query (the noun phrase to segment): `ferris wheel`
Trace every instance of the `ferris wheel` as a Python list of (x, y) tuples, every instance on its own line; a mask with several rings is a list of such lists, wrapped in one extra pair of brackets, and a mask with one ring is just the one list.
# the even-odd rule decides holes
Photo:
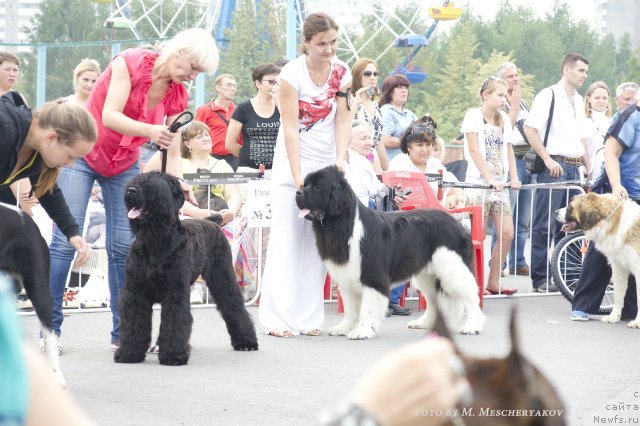
[[(112, 11), (110, 15), (105, 21), (105, 26), (113, 28), (128, 29), (138, 39), (144, 39), (139, 30), (142, 25), (153, 30), (153, 38), (166, 38), (184, 28), (202, 28), (212, 33), (218, 42), (225, 41), (224, 30), (231, 26), (231, 22), (236, 5), (236, 0), (100, 0), (106, 3), (112, 3)], [(304, 20), (304, 0), (295, 0), (297, 24)], [(287, 0), (276, 0), (277, 6), (286, 8)]]
[[(347, 63), (352, 63), (360, 57), (363, 50), (377, 37), (384, 35), (391, 41), (377, 53), (376, 61), (380, 60), (390, 49), (400, 47), (407, 52), (404, 60), (396, 66), (393, 72), (405, 74), (411, 83), (418, 83), (426, 79), (426, 74), (411, 65), (411, 61), (423, 47), (428, 46), (428, 40), (441, 20), (450, 20), (459, 18), (463, 10), (457, 8), (448, 0), (444, 0), (441, 7), (435, 6), (424, 9), (416, 8), (412, 16), (406, 21), (395, 13), (395, 4), (386, 0), (371, 0), (354, 3), (341, 0), (274, 0), (272, 7), (295, 10), (295, 23), (286, 23), (295, 26), (298, 36), (306, 14), (319, 10), (329, 11), (342, 27), (348, 28), (350, 24), (358, 24), (360, 33), (371, 34), (366, 40), (357, 41), (352, 38), (350, 31), (340, 31), (340, 50)], [(143, 39), (139, 29), (142, 25), (153, 30), (153, 38), (166, 38), (183, 28), (192, 27), (203, 28), (214, 34), (216, 41), (225, 43), (224, 29), (231, 27), (231, 21), (236, 5), (236, 0), (93, 0), (112, 3), (112, 12), (105, 22), (105, 26), (129, 30), (139, 40)], [(417, 23), (424, 22), (425, 10), (433, 21), (425, 34), (421, 34), (416, 31)], [(374, 18), (368, 21), (371, 28), (363, 27), (361, 17), (369, 15)]]
[[(367, 2), (362, 2), (362, 15), (368, 14), (373, 17), (373, 28), (362, 28), (363, 33), (372, 34), (358, 46), (349, 38), (349, 34), (346, 30), (340, 33), (344, 46), (343, 50), (347, 50), (347, 62), (351, 63), (360, 57), (360, 53), (377, 37), (391, 34), (390, 42), (373, 58), (377, 62), (393, 48), (404, 48), (406, 57), (390, 72), (404, 74), (412, 84), (419, 83), (425, 80), (427, 74), (410, 64), (412, 60), (422, 48), (428, 45), (428, 40), (433, 34), (439, 22), (458, 19), (462, 13), (462, 9), (455, 7), (452, 1), (444, 0), (441, 6), (429, 7), (425, 9), (416, 8), (407, 22), (396, 14), (394, 5), (385, 0), (372, 0)], [(415, 30), (417, 23), (425, 21), (424, 11), (432, 22), (424, 35)]]

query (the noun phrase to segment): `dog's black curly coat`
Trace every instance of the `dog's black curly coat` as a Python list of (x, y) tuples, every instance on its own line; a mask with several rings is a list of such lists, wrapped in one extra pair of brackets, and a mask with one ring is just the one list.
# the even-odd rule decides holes
[(125, 192), (125, 204), (128, 210), (131, 228), (136, 238), (130, 249), (126, 265), (126, 285), (119, 301), (121, 316), (120, 332), (121, 336), (120, 347), (114, 355), (114, 361), (122, 363), (134, 363), (143, 361), (151, 340), (152, 305), (160, 302), (162, 306), (159, 335), (156, 343), (160, 347), (159, 362), (165, 365), (183, 365), (188, 362), (190, 350), (189, 343), (193, 320), (190, 310), (190, 286), (198, 276), (202, 275), (225, 322), (234, 350), (258, 350), (258, 344), (254, 324), (244, 306), (243, 296), (235, 280), (230, 247), (219, 225), (220, 215), (204, 220), (179, 220), (179, 211), (185, 199), (178, 179), (165, 173), (152, 172), (136, 176), (128, 185)]

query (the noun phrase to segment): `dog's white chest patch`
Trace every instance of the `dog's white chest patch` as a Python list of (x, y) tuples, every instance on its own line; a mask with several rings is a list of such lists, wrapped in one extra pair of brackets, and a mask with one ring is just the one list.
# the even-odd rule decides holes
[(327, 259), (325, 263), (330, 274), (333, 279), (342, 285), (351, 285), (356, 283), (360, 283), (362, 258), (361, 249), (361, 241), (364, 236), (364, 227), (362, 222), (359, 217), (359, 213), (357, 209), (354, 221), (354, 225), (352, 234), (348, 241), (349, 251), (348, 261), (343, 264), (337, 264)]

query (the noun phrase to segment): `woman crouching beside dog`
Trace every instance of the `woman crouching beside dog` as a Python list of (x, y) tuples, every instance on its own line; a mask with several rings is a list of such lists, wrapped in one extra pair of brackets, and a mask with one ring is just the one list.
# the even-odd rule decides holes
[(299, 210), (295, 202), (295, 192), (303, 186), (305, 176), (309, 173), (334, 164), (343, 168), (350, 136), (350, 114), (346, 103), (351, 76), (348, 66), (335, 56), (338, 37), (338, 26), (332, 18), (323, 13), (314, 13), (307, 16), (303, 26), (302, 55), (286, 64), (280, 72), (280, 108), (282, 124), (277, 137), (272, 173), (271, 204), (272, 215), (270, 233), (258, 319), (267, 334), (280, 337), (290, 337), (300, 334), (319, 336), (324, 318), (323, 287), (326, 271), (317, 249), (311, 222), (299, 217)]
[(91, 151), (97, 138), (96, 123), (89, 113), (80, 106), (58, 101), (45, 103), (39, 110), (33, 111), (26, 106), (21, 96), (15, 92), (8, 92), (0, 98), (0, 168), (0, 202), (16, 205), (16, 200), (10, 188), (12, 183), (23, 178), (29, 178), (35, 196), (60, 230), (63, 237), (78, 254), (76, 261), (80, 266), (89, 258), (88, 245), (81, 235), (80, 229), (69, 208), (56, 182), (61, 167), (70, 165)]
[[(175, 174), (179, 168), (179, 140), (167, 128), (187, 106), (188, 95), (183, 83), (194, 80), (201, 71), (215, 72), (218, 62), (218, 51), (211, 34), (202, 29), (188, 29), (177, 34), (164, 45), (160, 52), (142, 48), (127, 49), (115, 57), (98, 79), (85, 106), (98, 124), (99, 136), (94, 148), (86, 157), (77, 161), (73, 167), (65, 167), (59, 179), (59, 184), (72, 213), (79, 225), (83, 225), (88, 202), (94, 182), (98, 180), (104, 199), (106, 218), (106, 248), (108, 256), (108, 276), (112, 316), (111, 349), (116, 350), (119, 345), (119, 321), (118, 299), (125, 283), (125, 264), (132, 238), (124, 202), (124, 190), (128, 182), (140, 173), (139, 160), (141, 145), (150, 140), (168, 152), (167, 172)], [(56, 227), (51, 244), (51, 284), (54, 307), (53, 330), (59, 334), (62, 321), (62, 296), (70, 266), (73, 252)]]

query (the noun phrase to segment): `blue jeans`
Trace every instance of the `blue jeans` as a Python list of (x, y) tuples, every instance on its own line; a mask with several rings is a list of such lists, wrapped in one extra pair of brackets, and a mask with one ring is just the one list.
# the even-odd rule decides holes
[[(514, 271), (518, 268), (528, 266), (524, 256), (524, 250), (526, 242), (529, 238), (532, 198), (535, 194), (535, 190), (529, 189), (521, 190), (510, 190), (510, 198), (513, 214), (513, 222), (515, 235), (511, 245), (509, 256), (509, 270)], [(531, 184), (536, 182), (537, 175), (533, 175), (526, 170), (525, 162), (520, 156), (516, 156), (517, 173), (519, 181), (523, 184)]]
[(404, 282), (403, 284), (391, 289), (389, 296), (389, 299), (390, 303), (399, 304), (403, 292), (405, 288)]
[[(562, 236), (560, 231), (561, 225), (555, 218), (555, 211), (567, 205), (567, 200), (579, 192), (564, 189), (552, 190), (539, 188), (536, 190), (531, 242), (531, 276), (533, 285), (536, 287), (546, 284), (549, 248), (552, 241), (558, 242)], [(550, 176), (547, 168), (538, 174), (537, 179), (538, 183), (545, 183), (560, 182), (579, 179), (578, 166), (562, 163), (563, 175), (556, 178)]]
[[(111, 341), (116, 342), (119, 338), (119, 320), (118, 299), (125, 283), (125, 264), (130, 245), (133, 240), (124, 203), (124, 190), (127, 184), (132, 178), (140, 173), (139, 165), (136, 163), (123, 173), (107, 178), (94, 171), (84, 160), (80, 159), (73, 166), (64, 168), (57, 181), (71, 212), (79, 226), (83, 229), (88, 202), (94, 182), (97, 180), (102, 190), (106, 219), (106, 247), (108, 258), (108, 276), (113, 326)], [(51, 257), (51, 293), (53, 301), (53, 331), (60, 336), (63, 319), (62, 308), (62, 300), (75, 250), (56, 226), (50, 247)]]
[[(527, 266), (526, 260), (524, 256), (524, 249), (526, 242), (529, 237), (532, 197), (532, 191), (535, 195), (535, 190), (528, 189), (524, 190), (510, 190), (510, 202), (513, 215), (513, 223), (515, 236), (511, 243), (509, 255), (510, 261), (508, 265), (510, 271), (515, 271), (515, 269)], [(527, 171), (524, 160), (516, 156), (517, 175), (519, 180), (522, 184), (529, 184), (536, 183), (536, 175)], [(492, 237), (491, 246), (492, 253), (497, 240), (497, 237), (491, 216), (490, 216), (487, 231), (491, 230)], [(502, 269), (508, 264), (505, 262)], [(513, 260), (516, 259), (515, 267)]]

